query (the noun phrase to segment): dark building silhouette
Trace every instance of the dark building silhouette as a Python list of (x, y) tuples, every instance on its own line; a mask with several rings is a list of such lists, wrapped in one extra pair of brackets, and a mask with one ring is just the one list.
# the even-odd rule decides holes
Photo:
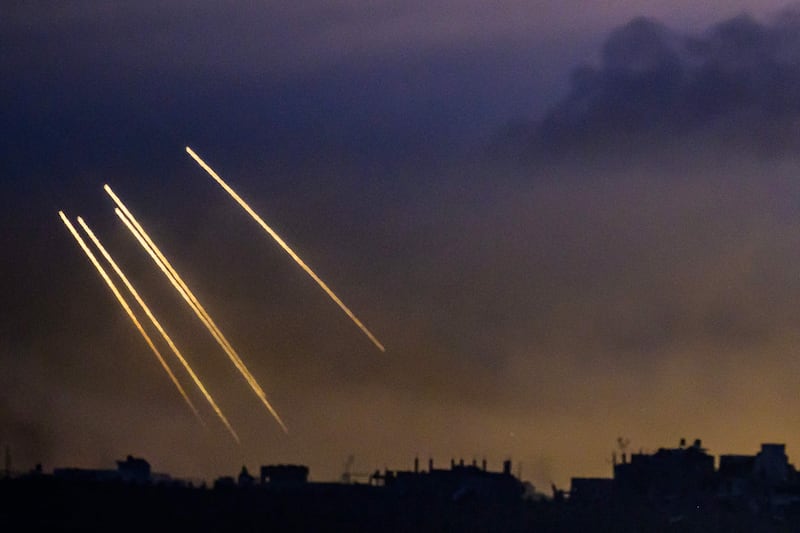
[(761, 450), (755, 457), (753, 474), (756, 479), (763, 484), (774, 487), (784, 484), (793, 479), (796, 473), (794, 467), (789, 464), (784, 444), (762, 444)]
[(255, 483), (255, 478), (250, 474), (245, 466), (243, 466), (241, 471), (238, 477), (238, 486), (243, 488), (247, 488), (252, 487)]
[(93, 469), (73, 468), (56, 468), (53, 472), (54, 477), (65, 481), (82, 482), (100, 482), (119, 481), (121, 477), (118, 471), (114, 470)]
[(463, 499), (498, 500), (520, 500), (525, 489), (522, 483), (511, 474), (511, 461), (504, 461), (502, 472), (492, 472), (487, 470), (485, 460), (480, 468), (475, 461), (472, 465), (465, 465), (462, 459), (457, 465), (453, 460), (449, 470), (431, 468), (427, 472), (420, 471), (416, 462), (414, 471), (393, 471), (387, 470), (383, 473), (377, 472), (371, 477), (374, 483), (400, 494), (422, 494), (432, 498), (443, 498), (458, 501)]
[(260, 481), (261, 485), (268, 484), (275, 486), (293, 486), (306, 484), (308, 481), (309, 470), (307, 466), (301, 465), (285, 465), (276, 465), (262, 466), (260, 472)]
[(147, 460), (130, 456), (118, 462), (115, 470), (60, 468), (49, 475), (40, 468), (8, 478), (0, 478), (0, 525), (25, 523), (29, 530), (68, 531), (140, 531), (149, 530), (224, 531), (326, 531), (439, 532), (444, 531), (513, 533), (531, 531), (800, 531), (800, 476), (789, 462), (784, 444), (763, 444), (756, 455), (721, 455), (718, 467), (698, 439), (693, 445), (659, 449), (654, 453), (622, 454), (622, 462), (613, 465), (613, 478), (572, 478), (569, 492), (553, 487), (553, 498), (534, 494), (533, 487), (512, 475), (511, 461), (505, 461), (499, 471), (488, 470), (486, 462), (452, 460), (448, 468), (435, 468), (431, 459), (425, 471), (416, 458), (411, 469), (375, 471), (361, 483), (322, 483), (309, 481), (308, 466), (284, 464), (261, 466), (258, 480), (243, 466), (237, 476), (218, 477), (210, 491), (203, 484), (196, 487), (165, 474), (153, 473)]
[(755, 455), (721, 455), (717, 474), (718, 480), (718, 492), (720, 497), (731, 500), (745, 497), (753, 492), (754, 486), (753, 480), (753, 475), (755, 471)]
[(152, 482), (150, 465), (146, 460), (129, 455), (124, 461), (117, 461), (117, 470), (92, 469), (70, 468), (60, 468), (54, 469), (53, 474), (56, 478), (72, 481), (93, 482), (107, 482), (114, 481), (128, 483), (147, 484)]
[(715, 479), (714, 458), (703, 449), (698, 438), (691, 447), (682, 446), (678, 448), (662, 448), (652, 455), (644, 454), (631, 454), (630, 460), (614, 465), (614, 490), (616, 494), (630, 499), (645, 498), (653, 502), (672, 500), (695, 496), (713, 488)]
[(716, 470), (713, 456), (709, 455), (698, 439), (688, 448), (683, 440), (678, 448), (662, 448), (652, 454), (632, 454), (629, 460), (623, 453), (622, 462), (614, 465), (613, 478), (573, 478), (566, 512), (562, 518), (565, 523), (577, 524), (604, 523), (607, 530), (661, 530), (667, 526), (681, 530), (722, 531), (800, 531), (800, 476), (788, 460), (784, 444), (763, 444), (756, 455), (721, 455)]
[(236, 487), (236, 481), (233, 476), (221, 476), (214, 481), (213, 488), (216, 490), (232, 489)]
[(572, 478), (569, 494), (572, 501), (588, 505), (601, 505), (609, 503), (612, 497), (614, 480), (609, 478)]
[(117, 470), (122, 481), (130, 483), (137, 483), (144, 484), (151, 482), (151, 466), (147, 461), (141, 458), (135, 458), (130, 455), (123, 461), (117, 461)]

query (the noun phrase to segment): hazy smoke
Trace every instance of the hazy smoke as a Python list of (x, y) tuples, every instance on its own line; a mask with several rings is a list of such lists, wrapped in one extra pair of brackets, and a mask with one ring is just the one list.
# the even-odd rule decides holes
[[(1, 213), (5, 257), (0, 295), (0, 444), (10, 444), (16, 464), (107, 466), (130, 452), (171, 473), (211, 476), (274, 462), (307, 462), (315, 479), (336, 479), (351, 453), (361, 469), (410, 467), (415, 454), (444, 465), (450, 457), (487, 456), (492, 469), (510, 455), (543, 488), (552, 480), (564, 487), (570, 475), (609, 475), (608, 458), (618, 435), (631, 436), (633, 448), (677, 444), (679, 437), (700, 437), (717, 453), (752, 453), (762, 441), (795, 442), (800, 279), (800, 166), (789, 157), (762, 159), (752, 154), (785, 154), (797, 144), (800, 20), (789, 11), (768, 23), (741, 16), (689, 37), (648, 19), (635, 20), (609, 35), (596, 66), (576, 70), (568, 93), (540, 122), (523, 124), (504, 143), (552, 164), (522, 169), (461, 159), (435, 165), (423, 163), (432, 127), (447, 132), (472, 122), (476, 106), (452, 87), (474, 87), (493, 73), (466, 61), (458, 76), (419, 60), (393, 68), (395, 79), (369, 69), (352, 78), (344, 71), (279, 82), (267, 76), (232, 80), (211, 69), (192, 76), (152, 70), (147, 62), (95, 61), (106, 48), (86, 38), (86, 67), (55, 70), (26, 59), (32, 70), (9, 77), (11, 135), (0, 143), (0, 160), (9, 162), (12, 205)], [(57, 221), (58, 208), (86, 217), (135, 282), (242, 435), (243, 446), (235, 449), (221, 426), (202, 434), (125, 316)], [(278, 431), (228, 360), (117, 222), (100, 188), (107, 180), (121, 193), (201, 298), (288, 422), (290, 438)], [(383, 356), (285, 255), (182, 153), (190, 142), (329, 283), (388, 347)], [(371, 155), (363, 165), (318, 156), (328, 139)], [(398, 165), (398, 129), (414, 139)], [(604, 166), (585, 154), (616, 157), (624, 165)], [(454, 112), (433, 113), (445, 99)], [(284, 158), (288, 149), (315, 157)], [(508, 92), (488, 91), (495, 102)], [(370, 79), (369, 91), (354, 90)]]
[(761, 22), (748, 15), (741, 15), (713, 26), (698, 35), (687, 35), (674, 31), (651, 19), (637, 18), (612, 32), (604, 43), (599, 66), (582, 66), (573, 72), (568, 95), (539, 122), (517, 125), (508, 135), (516, 146), (531, 154), (620, 151), (627, 153), (683, 143), (694, 147), (699, 141), (705, 148), (744, 148), (760, 154), (780, 154), (800, 147), (800, 130), (797, 126), (800, 115), (800, 10), (786, 10), (769, 22)]

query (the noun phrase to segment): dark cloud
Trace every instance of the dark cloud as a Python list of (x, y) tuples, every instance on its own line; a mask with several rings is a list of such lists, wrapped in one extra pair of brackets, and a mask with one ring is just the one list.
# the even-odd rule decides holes
[(652, 19), (638, 18), (613, 31), (604, 43), (599, 66), (582, 66), (573, 72), (570, 93), (538, 123), (514, 127), (510, 135), (523, 151), (545, 157), (552, 154), (613, 153), (628, 155), (635, 152), (702, 146), (705, 153), (720, 149), (748, 150), (755, 154), (783, 154), (800, 148), (800, 11), (787, 10), (765, 23), (747, 15), (741, 15), (713, 26), (701, 33), (688, 35), (672, 30)]
[[(606, 458), (619, 434), (633, 437), (635, 447), (654, 447), (697, 435), (717, 451), (751, 453), (763, 439), (796, 443), (795, 398), (800, 249), (798, 163), (778, 142), (785, 139), (766, 118), (770, 104), (792, 117), (792, 102), (772, 85), (793, 77), (793, 18), (764, 23), (741, 17), (689, 38), (649, 19), (639, 19), (613, 33), (600, 54), (601, 66), (576, 72), (570, 95), (534, 130), (540, 150), (577, 154), (589, 146), (602, 153), (644, 153), (609, 166), (593, 158), (548, 159), (549, 165), (526, 167), (485, 160), (464, 149), (532, 100), (546, 100), (544, 92), (525, 94), (531, 76), (553, 78), (572, 61), (560, 45), (521, 55), (527, 49), (480, 40), (508, 28), (569, 28), (570, 12), (534, 20), (528, 1), (495, 16), (482, 38), (468, 38), (485, 11), (459, 11), (460, 31), (441, 32), (450, 3), (383, 5), (362, 18), (366, 4), (342, 2), (318, 14), (315, 6), (235, 11), (203, 3), (200, 11), (149, 12), (149, 7), (56, 9), (39, 23), (29, 9), (0, 20), (7, 42), (31, 55), (3, 55), (3, 119), (13, 135), (0, 137), (4, 194), (11, 206), (1, 210), (3, 257), (0, 321), (0, 437), (22, 464), (106, 466), (129, 453), (146, 456), (159, 471), (210, 477), (269, 462), (308, 462), (316, 479), (336, 479), (350, 453), (361, 471), (409, 466), (413, 457), (487, 456), (493, 468), (509, 455), (539, 484), (566, 483), (570, 475), (608, 475)], [(156, 363), (56, 217), (61, 208), (87, 218), (168, 328), (244, 438), (235, 448), (207, 410), (211, 431), (199, 429)], [(116, 220), (100, 186), (109, 181), (157, 239), (263, 385), (292, 431), (283, 436), (196, 320)], [(181, 151), (191, 143), (302, 255), (390, 349), (381, 355), (320, 291)], [(738, 147), (737, 124), (769, 132), (782, 157), (761, 159)], [(582, 19), (626, 20), (613, 11), (592, 11), (582, 3)], [(685, 141), (705, 136), (723, 149)]]

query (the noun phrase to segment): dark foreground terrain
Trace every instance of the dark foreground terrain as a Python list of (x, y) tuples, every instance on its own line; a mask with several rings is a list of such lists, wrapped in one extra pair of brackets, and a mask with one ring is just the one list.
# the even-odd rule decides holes
[(714, 505), (709, 508), (697, 507), (676, 513), (674, 506), (668, 511), (645, 505), (620, 504), (584, 505), (555, 500), (529, 501), (493, 501), (464, 494), (459, 496), (415, 493), (368, 485), (312, 484), (295, 487), (231, 487), (210, 489), (179, 486), (134, 485), (117, 482), (74, 482), (43, 476), (0, 481), (0, 531), (219, 531), (240, 532), (312, 531), (445, 532), (600, 531), (800, 531), (800, 515), (764, 516), (745, 510)]

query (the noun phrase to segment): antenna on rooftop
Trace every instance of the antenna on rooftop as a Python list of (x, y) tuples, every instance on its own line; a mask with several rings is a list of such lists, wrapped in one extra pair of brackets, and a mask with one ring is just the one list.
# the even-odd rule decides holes
[(620, 435), (617, 439), (617, 446), (621, 454), (622, 463), (626, 463), (627, 457), (626, 451), (628, 448), (631, 442), (629, 438), (625, 438)]

